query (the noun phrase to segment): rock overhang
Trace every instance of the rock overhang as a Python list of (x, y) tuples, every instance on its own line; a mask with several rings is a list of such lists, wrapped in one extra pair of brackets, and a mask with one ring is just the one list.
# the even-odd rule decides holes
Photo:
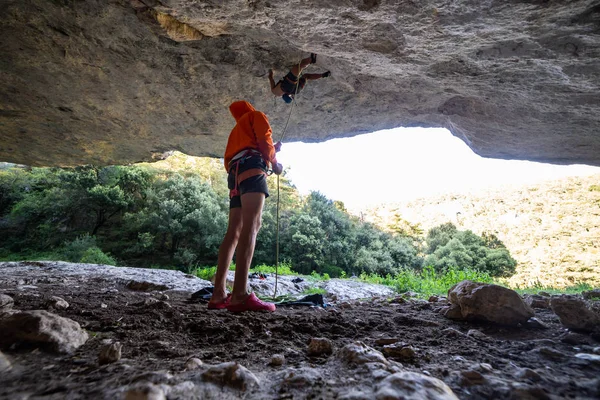
[(593, 1), (535, 1), (485, 2), (461, 1), (441, 4), (433, 2), (341, 1), (247, 1), (117, 0), (111, 1), (35, 0), (27, 2), (12, 0), (2, 4), (1, 49), (0, 160), (37, 166), (124, 164), (155, 159), (170, 150), (178, 150), (191, 155), (221, 157), (233, 122), (227, 106), (236, 99), (246, 99), (268, 115), (276, 138), (280, 137), (291, 107), (270, 94), (266, 71), (272, 67), (279, 78), (300, 58), (313, 51), (319, 54), (317, 66), (309, 66), (309, 72), (333, 71), (331, 78), (310, 82), (299, 98), (286, 133), (286, 141), (319, 141), (402, 126), (446, 127), (481, 156), (551, 162), (600, 165), (600, 7)]

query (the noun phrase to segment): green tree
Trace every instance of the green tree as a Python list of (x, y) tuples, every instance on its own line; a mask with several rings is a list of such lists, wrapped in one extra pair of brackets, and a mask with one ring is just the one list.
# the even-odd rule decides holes
[(453, 267), (466, 268), (472, 268), (489, 273), (493, 276), (508, 276), (514, 272), (517, 262), (511, 257), (509, 252), (504, 245), (495, 235), (485, 234), (481, 237), (469, 230), (459, 231), (451, 222), (433, 228), (429, 231), (426, 239), (427, 247), (427, 255), (425, 259), (425, 265), (432, 266), (438, 271), (444, 271)]

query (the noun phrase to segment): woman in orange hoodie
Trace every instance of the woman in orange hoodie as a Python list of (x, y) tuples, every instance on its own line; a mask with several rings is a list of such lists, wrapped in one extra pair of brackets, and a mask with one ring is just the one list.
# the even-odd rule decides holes
[[(236, 124), (229, 136), (224, 158), (225, 167), (228, 172), (228, 186), (230, 190), (230, 208), (228, 228), (219, 250), (218, 263), (212, 298), (207, 305), (209, 309), (227, 309), (234, 312), (251, 311), (275, 311), (275, 304), (260, 301), (253, 293), (248, 294), (247, 287), (248, 273), (253, 256), (257, 234), (261, 225), (262, 211), (265, 199), (269, 196), (266, 178), (269, 164), (275, 174), (281, 174), (283, 167), (277, 162), (276, 153), (281, 147), (281, 143), (273, 144), (271, 127), (265, 114), (255, 110), (251, 104), (245, 101), (236, 101), (230, 105), (230, 112), (236, 120)], [(226, 295), (226, 276), (236, 248), (236, 267), (233, 290), (230, 296)]]

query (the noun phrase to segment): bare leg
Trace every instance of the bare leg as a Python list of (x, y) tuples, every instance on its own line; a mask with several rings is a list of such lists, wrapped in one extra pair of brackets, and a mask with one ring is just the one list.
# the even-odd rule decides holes
[(321, 73), (306, 73), (308, 74), (303, 74), (303, 77), (307, 80), (314, 80), (321, 79), (323, 74)]
[(302, 70), (308, 66), (311, 62), (311, 57), (306, 57), (308, 58), (302, 59), (300, 63), (295, 65), (294, 66), (291, 70), (292, 74), (293, 73), (297, 78), (302, 71)]
[(248, 274), (254, 251), (257, 235), (261, 225), (262, 211), (265, 199), (265, 193), (247, 193), (242, 195), (242, 227), (239, 238), (236, 256), (236, 267), (234, 285), (230, 304), (237, 304), (245, 301), (248, 296), (247, 290)]
[(228, 270), (235, 250), (238, 243), (242, 227), (242, 208), (235, 208), (230, 209), (228, 227), (222, 243), (219, 249), (217, 269), (215, 276), (215, 280), (213, 292), (210, 302), (215, 303), (219, 303), (226, 299), (226, 279)]
[(273, 78), (273, 71), (271, 68), (269, 71), (269, 79), (272, 93), (276, 96), (281, 96), (286, 93), (284, 93), (279, 84), (276, 84)]

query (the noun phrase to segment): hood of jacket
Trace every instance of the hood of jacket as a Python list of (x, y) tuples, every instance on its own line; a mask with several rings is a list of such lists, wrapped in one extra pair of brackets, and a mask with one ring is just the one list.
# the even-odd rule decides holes
[(245, 101), (237, 101), (233, 103), (232, 103), (229, 108), (232, 115), (235, 119), (238, 122), (240, 118), (247, 113), (255, 111), (255, 109), (249, 102)]

